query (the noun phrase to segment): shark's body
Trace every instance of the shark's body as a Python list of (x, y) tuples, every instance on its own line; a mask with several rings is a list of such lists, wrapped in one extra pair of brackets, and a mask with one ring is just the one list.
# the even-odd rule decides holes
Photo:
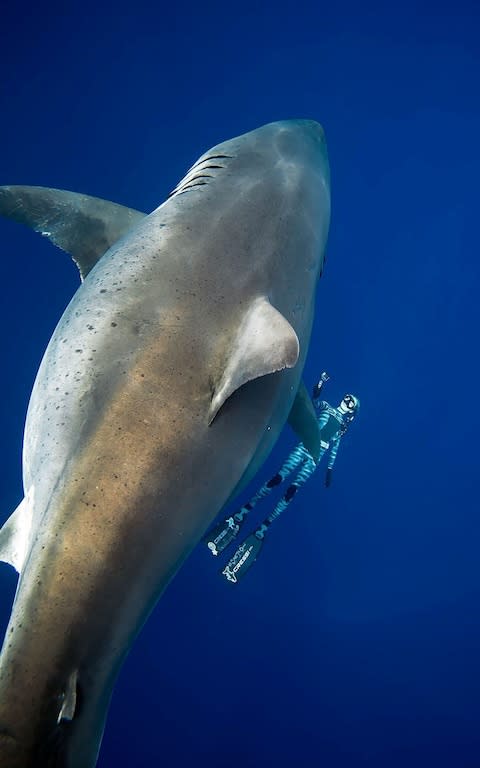
[[(308, 120), (272, 124), (213, 148), (197, 162), (168, 201), (147, 217), (118, 207), (120, 226), (105, 227), (106, 255), (88, 223), (91, 199), (72, 196), (75, 223), (66, 231), (58, 211), (70, 212), (69, 205), (57, 205), (54, 191), (37, 191), (47, 211), (41, 213), (34, 188), (5, 188), (0, 212), (32, 224), (73, 253), (86, 277), (57, 326), (40, 367), (29, 406), (24, 447), (25, 499), (0, 534), (0, 556), (20, 571), (19, 584), (0, 660), (0, 768), (91, 768), (95, 764), (113, 684), (126, 653), (165, 586), (229, 498), (252, 477), (277, 439), (298, 391), (312, 324), (316, 282), (322, 267), (329, 217), (329, 177), (325, 144), (321, 126)], [(80, 243), (78, 209), (86, 221), (89, 246)], [(107, 205), (100, 219), (110, 223), (117, 207)]]

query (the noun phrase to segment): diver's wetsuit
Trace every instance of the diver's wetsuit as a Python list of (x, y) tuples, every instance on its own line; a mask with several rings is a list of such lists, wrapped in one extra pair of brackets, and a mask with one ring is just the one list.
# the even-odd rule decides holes
[(320, 432), (321, 445), (319, 459), (315, 462), (311, 455), (301, 443), (291, 452), (275, 476), (268, 480), (240, 510), (240, 514), (249, 512), (257, 503), (261, 499), (267, 496), (273, 488), (282, 483), (290, 474), (298, 469), (298, 472), (293, 482), (287, 489), (284, 495), (264, 522), (267, 526), (279, 516), (293, 499), (297, 491), (313, 474), (324, 454), (329, 450), (329, 455), (327, 469), (332, 470), (337, 455), (341, 437), (348, 423), (346, 416), (338, 408), (334, 408), (323, 400), (314, 402), (317, 411), (317, 415)]
[(316, 461), (302, 443), (298, 444), (283, 463), (278, 472), (259, 489), (250, 500), (235, 513), (218, 524), (206, 535), (204, 539), (213, 555), (219, 555), (228, 547), (237, 536), (249, 513), (261, 499), (269, 495), (273, 488), (285, 481), (288, 476), (294, 473), (294, 479), (271, 513), (237, 548), (235, 552), (221, 572), (228, 582), (237, 583), (255, 562), (263, 545), (263, 540), (270, 524), (279, 517), (293, 499), (297, 491), (311, 477), (325, 453), (329, 452), (325, 486), (330, 486), (332, 472), (341, 439), (359, 407), (359, 400), (353, 395), (345, 395), (338, 408), (334, 408), (324, 400), (320, 400), (320, 391), (324, 382), (328, 380), (328, 375), (324, 373), (313, 391), (313, 398), (320, 435), (320, 451)]

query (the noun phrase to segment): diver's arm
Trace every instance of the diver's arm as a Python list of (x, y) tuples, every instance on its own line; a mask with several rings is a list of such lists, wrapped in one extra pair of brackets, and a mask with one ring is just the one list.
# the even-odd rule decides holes
[(318, 425), (320, 430), (326, 425), (329, 419), (329, 414), (327, 409), (328, 405), (325, 401), (321, 401), (317, 408), (317, 417)]
[(326, 372), (322, 372), (319, 381), (314, 386), (312, 392), (312, 398), (315, 404), (318, 400), (320, 396), (324, 383), (328, 381), (330, 377)]
[(328, 465), (328, 469), (333, 469), (341, 439), (340, 436), (334, 436), (331, 441), (331, 446), (329, 454)]
[(333, 474), (333, 468), (337, 455), (341, 437), (336, 437), (332, 439), (329, 455), (325, 483), (326, 487), (329, 487), (331, 485)]

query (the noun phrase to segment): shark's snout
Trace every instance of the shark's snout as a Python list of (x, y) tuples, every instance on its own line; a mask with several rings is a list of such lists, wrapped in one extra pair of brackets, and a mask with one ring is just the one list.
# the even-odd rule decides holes
[(296, 142), (300, 142), (311, 141), (317, 144), (326, 145), (325, 134), (323, 128), (317, 121), (309, 119), (292, 119), (290, 120), (280, 121), (266, 125), (264, 130), (270, 130), (273, 140), (279, 140), (290, 141), (293, 148)]
[(286, 164), (290, 167), (294, 167), (299, 171), (308, 173), (320, 168), (324, 175), (328, 175), (328, 156), (324, 131), (319, 122), (307, 119), (296, 119), (273, 123), (265, 127), (266, 131), (262, 138), (267, 148), (265, 152), (271, 151), (277, 163)]
[(323, 128), (319, 122), (309, 119), (292, 119), (279, 124), (283, 125), (285, 130), (289, 130), (293, 133), (303, 133), (317, 140), (325, 141), (325, 136)]

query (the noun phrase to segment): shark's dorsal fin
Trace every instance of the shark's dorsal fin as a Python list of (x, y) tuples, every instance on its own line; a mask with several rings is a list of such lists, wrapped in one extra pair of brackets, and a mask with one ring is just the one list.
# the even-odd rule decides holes
[(102, 199), (62, 190), (31, 186), (0, 186), (0, 215), (30, 226), (36, 231), (49, 238), (55, 245), (71, 254), (79, 269), (82, 281), (107, 250), (147, 214)]
[(264, 295), (254, 300), (243, 318), (231, 344), (226, 365), (219, 380), (216, 384), (209, 412), (209, 425), (212, 422), (219, 410), (231, 394), (248, 381), (295, 365), (299, 355), (299, 341), (294, 329), (281, 313), (275, 309)]
[(289, 415), (288, 422), (312, 457), (317, 460), (320, 453), (320, 432), (317, 419), (312, 401), (302, 380)]
[(32, 522), (33, 506), (33, 492), (26, 496), (0, 529), (0, 560), (13, 566), (19, 574), (22, 570), (28, 550)]

